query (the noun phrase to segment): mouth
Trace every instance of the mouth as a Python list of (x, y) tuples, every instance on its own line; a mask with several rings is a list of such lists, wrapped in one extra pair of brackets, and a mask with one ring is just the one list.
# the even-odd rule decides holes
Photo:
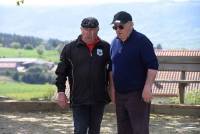
[(122, 33), (118, 33), (117, 32), (118, 36), (122, 36)]

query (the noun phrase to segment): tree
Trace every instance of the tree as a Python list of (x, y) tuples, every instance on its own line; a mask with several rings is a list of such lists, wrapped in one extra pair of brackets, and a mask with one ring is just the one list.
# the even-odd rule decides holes
[(55, 50), (56, 47), (60, 44), (65, 44), (65, 42), (57, 39), (50, 39), (47, 41), (41, 38), (30, 36), (23, 36), (15, 34), (12, 34), (0, 33), (0, 45), (2, 42), (4, 48), (5, 47), (11, 47), (10, 44), (14, 42), (18, 42), (20, 44), (20, 48), (23, 48), (28, 49), (32, 47), (33, 48), (37, 48), (40, 44), (44, 45), (45, 49), (48, 50)]
[(55, 49), (58, 45), (63, 43), (63, 42), (57, 39), (53, 39), (51, 38), (47, 41), (46, 45), (46, 49), (50, 50)]
[(12, 42), (10, 45), (11, 48), (15, 48), (16, 49), (20, 48), (21, 44), (17, 42)]
[(22, 81), (27, 83), (38, 84), (43, 84), (48, 82), (49, 83), (53, 83), (55, 80), (55, 74), (51, 72), (48, 71), (48, 68), (42, 65), (35, 65), (30, 67), (29, 67), (25, 74), (22, 77)]
[(37, 52), (39, 56), (42, 56), (45, 50), (44, 45), (40, 44), (42, 45), (39, 45), (36, 49)]
[(26, 44), (24, 45), (24, 49), (31, 50), (33, 49), (33, 46), (32, 45), (28, 43), (29, 44)]
[(60, 53), (61, 53), (63, 48), (64, 48), (64, 44), (59, 44), (56, 48), (56, 50)]
[(156, 49), (162, 49), (162, 45), (161, 44), (157, 44)]
[(24, 3), (24, 0), (16, 0), (16, 4), (19, 6)]

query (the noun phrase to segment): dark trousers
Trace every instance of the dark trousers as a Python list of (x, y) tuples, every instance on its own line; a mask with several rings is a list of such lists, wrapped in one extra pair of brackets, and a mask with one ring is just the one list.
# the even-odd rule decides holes
[(134, 91), (136, 92), (133, 92), (125, 94), (121, 94), (116, 92), (116, 108), (117, 122), (118, 134), (149, 134), (149, 126), (150, 108), (150, 103), (147, 103), (143, 101), (142, 96), (142, 92), (138, 91)]
[(101, 123), (103, 116), (104, 109), (105, 105), (103, 104), (99, 104), (97, 105), (88, 105), (74, 106), (72, 107), (74, 123), (74, 134), (100, 134), (100, 129)]

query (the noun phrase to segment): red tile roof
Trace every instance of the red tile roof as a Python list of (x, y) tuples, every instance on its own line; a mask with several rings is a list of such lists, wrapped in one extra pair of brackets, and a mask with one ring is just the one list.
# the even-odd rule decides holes
[(5, 69), (6, 68), (7, 69), (12, 68), (16, 68), (16, 63), (0, 63), (0, 69)]
[(159, 49), (155, 50), (156, 55), (159, 56), (200, 56), (200, 50), (157, 50)]

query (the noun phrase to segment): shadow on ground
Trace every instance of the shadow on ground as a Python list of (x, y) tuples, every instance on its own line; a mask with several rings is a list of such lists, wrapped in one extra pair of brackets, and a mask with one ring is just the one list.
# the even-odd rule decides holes
[[(50, 113), (46, 112), (30, 113), (0, 113), (0, 134), (56, 134), (72, 134), (73, 132), (73, 128), (72, 115), (70, 111), (69, 112), (63, 113), (50, 112)], [(200, 118), (198, 117), (182, 116), (175, 116), (151, 114), (150, 127), (150, 133), (153, 134), (199, 134), (200, 132)], [(101, 134), (115, 134), (117, 133), (116, 122), (116, 117), (114, 113), (105, 113), (104, 118), (102, 123)]]

